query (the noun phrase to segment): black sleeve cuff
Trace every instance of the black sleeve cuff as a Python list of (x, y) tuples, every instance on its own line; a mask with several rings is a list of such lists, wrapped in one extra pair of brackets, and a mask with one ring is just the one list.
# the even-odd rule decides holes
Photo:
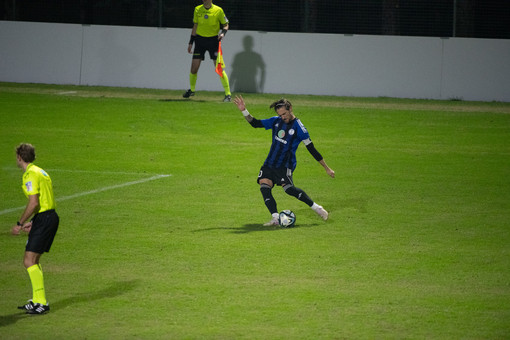
[(323, 159), (322, 155), (317, 151), (313, 143), (313, 142), (306, 146), (308, 151), (309, 151), (311, 155), (316, 159), (314, 160), (320, 161)]
[(257, 119), (253, 118), (253, 119), (250, 123), (252, 127), (256, 128), (260, 128), (264, 127), (261, 121)]

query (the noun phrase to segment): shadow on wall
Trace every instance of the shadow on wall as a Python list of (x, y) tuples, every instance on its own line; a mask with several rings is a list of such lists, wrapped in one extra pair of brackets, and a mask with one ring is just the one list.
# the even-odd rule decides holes
[(265, 80), (265, 64), (261, 55), (253, 51), (254, 41), (253, 37), (247, 34), (243, 39), (243, 48), (245, 49), (234, 56), (232, 67), (232, 71), (229, 77), (230, 85), (235, 92), (256, 93), (263, 93)]

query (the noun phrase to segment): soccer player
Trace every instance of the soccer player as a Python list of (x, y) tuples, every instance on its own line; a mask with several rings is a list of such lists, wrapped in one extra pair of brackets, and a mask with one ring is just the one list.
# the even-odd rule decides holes
[(296, 157), (296, 151), (300, 143), (303, 142), (311, 154), (323, 167), (328, 175), (334, 179), (335, 173), (326, 163), (321, 155), (317, 150), (311, 140), (307, 130), (299, 119), (293, 114), (291, 102), (283, 98), (269, 105), (278, 115), (267, 119), (258, 120), (251, 115), (246, 108), (244, 100), (241, 96), (236, 96), (234, 102), (242, 113), (248, 123), (255, 128), (259, 128), (272, 129), (272, 144), (268, 155), (263, 165), (260, 170), (257, 182), (259, 183), (261, 191), (265, 204), (272, 216), (270, 221), (264, 224), (264, 226), (279, 225), (277, 205), (272, 193), (272, 188), (276, 185), (282, 186), (285, 192), (310, 206), (315, 212), (325, 220), (328, 220), (328, 212), (321, 206), (315, 203), (302, 189), (295, 187), (292, 176), (297, 164)]
[[(195, 47), (193, 54), (191, 68), (189, 77), (190, 87), (183, 95), (184, 99), (195, 95), (196, 84), (197, 80), (197, 74), (202, 60), (204, 60), (206, 51), (208, 51), (211, 59), (216, 61), (219, 43), (225, 36), (229, 28), (229, 22), (222, 8), (213, 4), (211, 0), (202, 0), (204, 4), (195, 7), (193, 19), (193, 26), (190, 39), (188, 46), (188, 53), (192, 54), (193, 43), (195, 43)], [(225, 93), (224, 102), (231, 102), (231, 94), (228, 77), (224, 69), (220, 79)]]
[[(25, 209), (16, 225), (12, 229), (12, 235), (19, 235), (21, 230), (29, 232), (28, 239), (25, 250), (24, 259), (24, 263), (31, 281), (33, 293), (33, 298), (28, 303), (23, 306), (19, 306), (18, 309), (25, 310), (27, 314), (43, 314), (50, 310), (49, 305), (46, 299), (44, 282), (42, 269), (39, 262), (41, 257), (44, 252), (49, 252), (51, 246), (58, 228), (59, 222), (59, 217), (55, 210), (56, 205), (55, 203), (51, 179), (49, 175), (42, 169), (33, 164), (35, 157), (35, 149), (31, 144), (23, 143), (16, 148), (17, 166), (24, 171), (22, 188), (28, 199), (28, 202)], [(29, 219), (33, 214), (33, 218), (29, 221)]]

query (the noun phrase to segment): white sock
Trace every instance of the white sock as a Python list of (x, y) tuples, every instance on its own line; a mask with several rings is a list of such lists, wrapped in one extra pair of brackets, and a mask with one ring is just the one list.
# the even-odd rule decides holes
[(279, 218), (279, 214), (277, 213), (273, 213), (272, 216), (273, 219), (278, 219)]

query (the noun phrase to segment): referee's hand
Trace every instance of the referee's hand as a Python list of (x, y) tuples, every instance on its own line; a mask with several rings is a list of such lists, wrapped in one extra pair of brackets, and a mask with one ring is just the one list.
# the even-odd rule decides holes
[(32, 223), (31, 221), (26, 223), (21, 227), (21, 230), (27, 233), (29, 233), (32, 227)]
[(18, 225), (16, 225), (12, 227), (11, 232), (12, 235), (19, 235), (20, 233), (20, 231), (22, 227)]

